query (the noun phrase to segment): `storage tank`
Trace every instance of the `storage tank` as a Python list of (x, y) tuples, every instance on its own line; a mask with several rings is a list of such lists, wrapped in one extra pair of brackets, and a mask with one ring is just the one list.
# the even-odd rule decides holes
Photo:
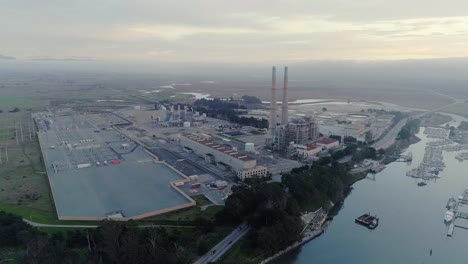
[(245, 151), (250, 152), (255, 152), (255, 150), (254, 143), (245, 143)]
[(190, 128), (191, 124), (190, 122), (184, 122), (183, 125), (184, 128)]

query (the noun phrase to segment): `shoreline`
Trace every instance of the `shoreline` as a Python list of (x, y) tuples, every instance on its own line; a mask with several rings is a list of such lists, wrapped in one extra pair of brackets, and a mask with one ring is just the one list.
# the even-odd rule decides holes
[(310, 241), (322, 235), (325, 231), (323, 228), (318, 229), (320, 230), (316, 230), (311, 232), (306, 236), (304, 236), (301, 240), (296, 242), (285, 249), (268, 258), (263, 260), (258, 264), (264, 264), (269, 263), (273, 261), (279, 257), (290, 252), (291, 251), (300, 247)]
[[(338, 214), (342, 207), (346, 198), (351, 192), (354, 184), (366, 178), (368, 172), (366, 173), (362, 173), (362, 176), (355, 179), (348, 185), (344, 192), (344, 198), (340, 201), (334, 204), (327, 213), (324, 217), (324, 221), (321, 228), (319, 230), (315, 230), (311, 235), (305, 237), (299, 241), (272, 256), (269, 257), (258, 263), (263, 264), (269, 263), (282, 256), (289, 253), (293, 250), (298, 248), (309, 242), (325, 233), (325, 228), (322, 227), (328, 222), (332, 221), (334, 216), (338, 215)], [(398, 148), (397, 151), (398, 155), (404, 152), (409, 146), (419, 142), (421, 140), (413, 134), (410, 140), (404, 144), (402, 148)], [(390, 163), (394, 162), (394, 160), (387, 160), (383, 163), (386, 165)], [(385, 150), (392, 148), (399, 141), (395, 140), (395, 142), (388, 148)]]

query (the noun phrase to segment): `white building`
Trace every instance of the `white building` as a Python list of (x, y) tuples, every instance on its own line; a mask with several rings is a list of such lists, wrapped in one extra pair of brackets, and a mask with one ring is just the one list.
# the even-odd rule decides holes
[(268, 171), (266, 167), (262, 166), (257, 166), (254, 168), (248, 169), (244, 169), (237, 171), (237, 176), (242, 180), (244, 180), (248, 178), (259, 177), (266, 177), (268, 173)]
[(324, 147), (311, 144), (307, 144), (309, 145), (295, 145), (295, 147), (299, 155), (303, 157), (311, 157), (315, 156), (321, 151), (322, 151), (323, 148)]

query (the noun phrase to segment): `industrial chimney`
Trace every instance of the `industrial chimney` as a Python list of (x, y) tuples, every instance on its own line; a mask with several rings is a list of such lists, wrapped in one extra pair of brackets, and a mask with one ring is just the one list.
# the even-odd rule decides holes
[(288, 124), (288, 69), (287, 65), (284, 69), (284, 84), (283, 93), (282, 112), (282, 116), (281, 125), (284, 126)]
[(276, 117), (277, 108), (276, 95), (276, 68), (274, 65), (272, 68), (272, 79), (271, 98), (270, 115), (269, 126), (269, 130), (271, 138), (274, 138), (275, 130), (277, 124)]

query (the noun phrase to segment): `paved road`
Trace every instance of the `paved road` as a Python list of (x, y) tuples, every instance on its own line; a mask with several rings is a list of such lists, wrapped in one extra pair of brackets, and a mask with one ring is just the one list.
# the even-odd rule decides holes
[(401, 120), (391, 129), (391, 130), (387, 132), (385, 136), (377, 142), (376, 142), (370, 146), (374, 148), (377, 150), (381, 148), (386, 149), (392, 145), (402, 128), (406, 123), (408, 119), (409, 118), (405, 118)]
[(194, 264), (205, 264), (216, 261), (225, 253), (239, 240), (245, 235), (249, 232), (250, 228), (247, 224), (243, 224), (237, 228), (230, 234), (224, 239), (211, 249), (208, 253), (197, 260)]
[[(69, 225), (49, 224), (44, 224), (31, 221), (23, 218), (23, 221), (32, 226), (37, 227), (47, 227), (66, 228), (96, 228), (99, 226), (97, 225)], [(141, 228), (160, 227), (167, 227), (186, 228), (194, 228), (194, 226), (187, 226), (167, 225), (140, 225), (137, 227)]]

